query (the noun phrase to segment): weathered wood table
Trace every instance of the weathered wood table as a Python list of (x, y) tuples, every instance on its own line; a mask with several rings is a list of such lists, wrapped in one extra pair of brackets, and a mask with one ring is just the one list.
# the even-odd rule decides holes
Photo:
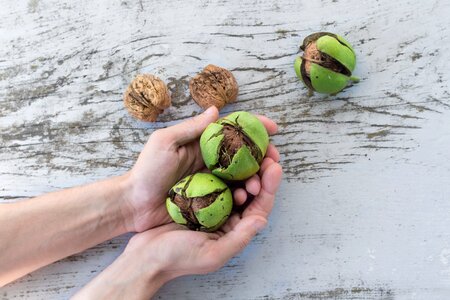
[[(231, 69), (240, 84), (239, 101), (222, 112), (242, 110), (265, 114), (279, 122), (280, 132), (272, 139), (281, 152), (285, 175), (269, 227), (256, 237), (248, 249), (215, 274), (181, 278), (166, 285), (156, 296), (160, 299), (450, 299), (450, 96), (448, 84), (450, 77), (450, 2), (445, 0), (427, 1), (285, 0), (223, 1), (45, 1), (41, 0), (15, 1), (1, 0), (0, 9), (0, 200), (8, 202), (122, 173), (131, 167), (152, 130), (174, 124), (202, 111), (189, 96), (187, 80), (210, 62)], [(358, 56), (357, 74), (363, 80), (335, 97), (318, 95), (311, 96), (296, 78), (292, 65), (302, 38), (314, 31), (328, 31), (340, 33), (353, 43)], [(34, 299), (67, 298), (108, 265), (123, 249), (129, 236), (123, 236), (63, 260), (33, 273), (2, 289), (1, 299)], [(155, 73), (168, 83), (173, 96), (173, 106), (161, 116), (158, 124), (146, 124), (133, 120), (123, 108), (122, 93), (133, 76), (141, 72)]]

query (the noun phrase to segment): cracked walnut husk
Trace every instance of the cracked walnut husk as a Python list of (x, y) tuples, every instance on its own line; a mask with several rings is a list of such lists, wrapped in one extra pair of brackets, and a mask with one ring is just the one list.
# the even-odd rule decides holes
[(130, 114), (134, 117), (140, 120), (150, 122), (155, 122), (159, 114), (160, 114), (171, 105), (171, 99), (169, 91), (164, 82), (156, 76), (148, 74), (140, 74), (135, 77), (126, 90), (124, 94), (124, 104)]
[(227, 104), (235, 102), (238, 94), (238, 85), (235, 78), (231, 72), (226, 69), (210, 64), (205, 67), (202, 72), (198, 74), (190, 80), (189, 87), (191, 95), (195, 102), (204, 109), (206, 109), (211, 106), (215, 106), (220, 110)]
[(336, 94), (346, 87), (349, 81), (358, 82), (359, 78), (352, 75), (356, 65), (356, 56), (354, 51), (350, 44), (341, 36), (327, 32), (319, 32), (310, 35), (305, 38), (300, 49), (304, 51), (303, 55), (295, 59), (294, 67), (298, 78), (303, 81), (308, 88), (312, 91), (329, 94)]
[(187, 226), (190, 230), (196, 230), (212, 232), (220, 228), (226, 221), (231, 213), (233, 202), (231, 191), (225, 183), (214, 175), (206, 173), (197, 173), (188, 176), (181, 180), (170, 189), (166, 202), (167, 210), (173, 221), (179, 224)]
[(200, 146), (203, 159), (206, 165), (214, 175), (227, 180), (244, 180), (252, 176), (259, 171), (262, 161), (266, 153), (269, 142), (269, 136), (264, 126), (259, 119), (250, 113), (241, 111), (242, 112), (235, 112), (209, 125), (202, 134), (200, 141)]

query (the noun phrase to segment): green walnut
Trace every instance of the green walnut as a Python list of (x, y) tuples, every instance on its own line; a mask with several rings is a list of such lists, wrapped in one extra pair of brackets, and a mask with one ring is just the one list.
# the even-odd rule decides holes
[(210, 169), (213, 174), (227, 180), (243, 180), (248, 178), (258, 172), (261, 163), (266, 153), (269, 142), (269, 136), (264, 126), (259, 119), (250, 113), (241, 111), (242, 112), (235, 112), (209, 125), (202, 134), (200, 141), (200, 145), (202, 156), (206, 166)]
[(346, 87), (349, 81), (357, 82), (360, 79), (351, 75), (356, 65), (356, 55), (351, 45), (342, 37), (332, 33), (324, 32), (320, 32), (309, 35), (305, 38), (300, 49), (304, 51), (303, 56), (296, 58), (294, 66), (297, 77), (304, 82), (309, 89), (320, 93), (331, 94), (336, 94)]
[(173, 186), (169, 192), (166, 202), (167, 210), (174, 222), (187, 226), (190, 230), (214, 231), (221, 227), (228, 218), (231, 212), (233, 204), (232, 194), (229, 188), (222, 180), (211, 174), (205, 173), (197, 173), (186, 177)]

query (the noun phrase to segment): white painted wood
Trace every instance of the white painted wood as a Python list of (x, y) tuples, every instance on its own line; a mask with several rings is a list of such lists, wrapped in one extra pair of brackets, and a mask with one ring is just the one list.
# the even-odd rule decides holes
[[(295, 0), (213, 1), (45, 1), (41, 0), (15, 1), (0, 0), (0, 200), (8, 202), (122, 173), (132, 165), (143, 144), (154, 129), (171, 125), (201, 111), (189, 97), (187, 83), (190, 77), (210, 62), (233, 70), (240, 85), (239, 101), (222, 112), (244, 110), (268, 115), (279, 123), (281, 132), (272, 139), (280, 149), (285, 175), (269, 227), (238, 257), (214, 274), (181, 278), (165, 286), (155, 298), (165, 299), (450, 299), (450, 293), (450, 106), (449, 81), (450, 3), (444, 0), (428, 1), (299, 1)], [(311, 32), (324, 30), (343, 34), (353, 44), (358, 55), (357, 73), (363, 81), (334, 97), (315, 95), (311, 98), (295, 77), (292, 64), (301, 40)], [(67, 298), (109, 264), (122, 250), (129, 236), (110, 241), (35, 272), (2, 289), (1, 299), (34, 299)], [(139, 72), (155, 73), (167, 82), (173, 94), (174, 106), (160, 116), (161, 122), (149, 125), (132, 120), (123, 108), (121, 96), (130, 79)]]

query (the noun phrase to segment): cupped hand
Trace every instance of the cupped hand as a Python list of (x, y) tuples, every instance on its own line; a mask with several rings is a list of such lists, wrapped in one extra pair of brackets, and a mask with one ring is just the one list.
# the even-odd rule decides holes
[(271, 158), (266, 157), (259, 175), (259, 190), (256, 196), (248, 205), (242, 213), (234, 213), (227, 222), (219, 231), (212, 233), (190, 231), (179, 225), (171, 223), (135, 235), (130, 241), (124, 252), (129, 257), (134, 257), (142, 261), (144, 265), (153, 265), (158, 267), (164, 278), (169, 280), (179, 276), (191, 274), (202, 274), (214, 271), (221, 267), (230, 259), (246, 247), (255, 234), (266, 225), (268, 216), (274, 204), (275, 194), (278, 189), (282, 175), (281, 166)]
[[(205, 168), (199, 146), (199, 138), (206, 127), (218, 119), (218, 111), (215, 107), (211, 107), (201, 114), (173, 126), (163, 129), (156, 130), (150, 137), (132, 170), (125, 175), (129, 192), (125, 200), (127, 209), (131, 211), (132, 218), (126, 225), (129, 231), (139, 232), (171, 222), (165, 206), (165, 201), (167, 193), (172, 186), (182, 178)], [(257, 195), (261, 187), (259, 175), (256, 175), (246, 181), (243, 188), (234, 189), (234, 197), (236, 204), (240, 205), (246, 201), (248, 194)], [(263, 116), (258, 116), (270, 134), (276, 133), (277, 127), (273, 121)], [(279, 153), (273, 145), (269, 145), (266, 157), (278, 163)], [(264, 161), (262, 167), (267, 162)]]
[(129, 192), (126, 198), (127, 206), (132, 212), (132, 220), (127, 226), (129, 231), (140, 232), (153, 227), (168, 223), (170, 219), (165, 207), (165, 199), (170, 188), (178, 181), (184, 177), (201, 169), (203, 165), (198, 139), (207, 126), (218, 119), (218, 111), (214, 106), (201, 114), (173, 126), (157, 130), (152, 133), (131, 171), (126, 175), (129, 188)]

